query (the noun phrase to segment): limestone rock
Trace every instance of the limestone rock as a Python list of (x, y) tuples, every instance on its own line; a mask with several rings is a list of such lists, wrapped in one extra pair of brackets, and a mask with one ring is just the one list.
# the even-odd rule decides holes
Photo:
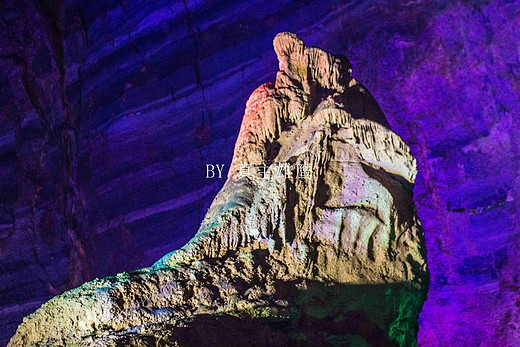
[(400, 137), (384, 126), (386, 122), (380, 114), (367, 115), (356, 112), (359, 100), (373, 100), (366, 90), (351, 75), (351, 65), (345, 57), (333, 55), (314, 47), (307, 47), (295, 34), (281, 33), (273, 40), (280, 68), (275, 82), (260, 86), (249, 98), (226, 183), (213, 202), (195, 237), (182, 248), (166, 255), (150, 268), (92, 281), (52, 299), (23, 321), (8, 346), (44, 346), (72, 344), (89, 346), (196, 345), (252, 345), (262, 340), (262, 345), (339, 345), (408, 346), (415, 343), (418, 326), (417, 319), (426, 296), (429, 277), (426, 265), (423, 232), (414, 207), (412, 189), (416, 174), (416, 164), (409, 148)]

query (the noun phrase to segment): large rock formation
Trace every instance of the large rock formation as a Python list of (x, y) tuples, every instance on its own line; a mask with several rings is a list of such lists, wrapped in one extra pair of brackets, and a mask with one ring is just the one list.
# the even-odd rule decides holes
[(419, 167), (413, 197), (425, 231), (431, 282), (429, 294), (421, 315), (418, 343), (427, 346), (517, 345), (520, 340), (520, 250), (520, 115), (519, 0), (455, 1), (364, 0), (348, 1), (325, 0), (167, 1), (2, 0), (0, 10), (0, 346), (5, 346), (22, 320), (49, 299), (94, 278), (145, 267), (191, 239), (225, 179), (205, 179), (205, 163), (225, 163), (228, 169), (247, 100), (254, 88), (272, 79), (277, 63), (271, 40), (279, 31), (293, 31), (308, 43), (346, 54), (354, 67), (353, 76), (362, 82), (376, 98), (393, 129), (409, 144)]
[(400, 137), (387, 128), (384, 116), (370, 94), (351, 75), (351, 65), (345, 57), (332, 55), (314, 47), (306, 47), (299, 37), (289, 33), (276, 35), (274, 45), (280, 68), (275, 83), (262, 84), (249, 98), (226, 183), (213, 202), (196, 236), (183, 247), (165, 256), (149, 268), (89, 282), (52, 299), (23, 321), (8, 346), (55, 345), (69, 344), (102, 346), (129, 345), (252, 345), (261, 340), (263, 345), (283, 345), (299, 343), (306, 345), (335, 345), (410, 346), (417, 342), (418, 316), (426, 296), (429, 277), (426, 265), (423, 232), (414, 207), (412, 189), (416, 174), (416, 164), (409, 148)]

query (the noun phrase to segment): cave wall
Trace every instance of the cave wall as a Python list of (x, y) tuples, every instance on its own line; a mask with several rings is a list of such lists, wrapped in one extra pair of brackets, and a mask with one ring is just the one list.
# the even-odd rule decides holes
[(430, 295), (420, 319), (419, 343), (424, 346), (496, 344), (507, 345), (519, 340), (519, 244), (516, 212), (520, 199), (518, 187), (520, 86), (519, 73), (520, 2), (516, 1), (172, 1), (111, 1), (87, 2), (76, 0), (5, 1), (0, 6), (0, 326), (2, 345), (12, 335), (23, 316), (35, 310), (44, 301), (87, 280), (147, 266), (191, 238), (224, 179), (206, 179), (206, 163), (229, 164), (247, 98), (258, 85), (273, 80), (278, 67), (271, 40), (280, 31), (294, 31), (307, 42), (347, 56), (353, 64), (353, 76), (362, 82), (378, 101), (394, 131), (406, 139), (418, 161), (419, 173), (415, 188), (415, 201), (425, 229), (431, 278)]

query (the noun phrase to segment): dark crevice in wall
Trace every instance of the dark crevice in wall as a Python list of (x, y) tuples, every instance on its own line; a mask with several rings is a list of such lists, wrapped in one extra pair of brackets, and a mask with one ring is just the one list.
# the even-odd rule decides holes
[(31, 105), (38, 115), (41, 124), (46, 134), (48, 134), (52, 137), (53, 130), (48, 118), (47, 117), (39, 100), (37, 89), (33, 82), (33, 75), (32, 77), (28, 65), (25, 59), (21, 61), (22, 71), (22, 85)]
[[(79, 117), (67, 99), (65, 88), (66, 63), (65, 58), (65, 46), (61, 15), (62, 15), (63, 0), (46, 1), (42, 0), (36, 0), (35, 6), (42, 19), (44, 31), (52, 50), (52, 56), (59, 73), (59, 82), (62, 111), (66, 121), (61, 131), (61, 141), (63, 146), (66, 180), (67, 180), (63, 198), (62, 211), (67, 230), (67, 235), (72, 250), (69, 256), (69, 279), (72, 287), (80, 284), (91, 277), (86, 249), (87, 236), (82, 233), (81, 222), (83, 210), (80, 189), (77, 182), (78, 172), (78, 145), (77, 137)], [(85, 36), (85, 46), (88, 42), (86, 34)]]
[[(191, 12), (189, 10), (186, 0), (183, 0), (184, 8), (186, 12), (188, 23), (187, 22), (188, 27), (188, 31), (193, 41), (194, 46), (195, 60), (193, 63), (194, 68), (196, 77), (196, 82), (197, 86), (201, 89), (201, 95), (205, 111), (206, 109), (206, 103), (204, 91), (204, 86), (202, 82), (200, 70), (200, 53), (198, 40), (197, 35), (198, 29), (196, 32), (194, 25)], [(202, 124), (204, 124), (204, 112), (202, 115)]]
[[(42, 106), (37, 92), (38, 88), (34, 82), (34, 78), (28, 65), (26, 58), (22, 58), (17, 54), (1, 56), (1, 58), (10, 60), (17, 66), (21, 67), (21, 84), (30, 104), (38, 116), (41, 126), (44, 131), (44, 137), (39, 147), (37, 167), (33, 168), (27, 172), (27, 177), (33, 186), (33, 193), (31, 199), (30, 213), (27, 223), (21, 226), (30, 232), (29, 238), (32, 242), (31, 252), (38, 271), (31, 271), (39, 280), (46, 285), (48, 290), (51, 295), (55, 295), (59, 292), (52, 283), (51, 277), (48, 272), (40, 254), (38, 244), (38, 229), (36, 221), (35, 212), (42, 187), (42, 175), (43, 159), (45, 147), (53, 136), (53, 129), (48, 117)], [(12, 205), (9, 212), (11, 217), (12, 225), (10, 236), (14, 234), (16, 230), (16, 216), (14, 204)], [(20, 122), (23, 120), (19, 120), (17, 127), (17, 133), (21, 130)], [(20, 259), (25, 263), (24, 257), (20, 249)]]

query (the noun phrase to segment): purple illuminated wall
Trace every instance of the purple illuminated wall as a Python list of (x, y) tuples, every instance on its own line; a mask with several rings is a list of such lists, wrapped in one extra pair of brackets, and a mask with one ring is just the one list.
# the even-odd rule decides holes
[(354, 74), (375, 96), (393, 129), (410, 144), (420, 167), (414, 195), (427, 240), (431, 287), (420, 321), (419, 343), (424, 346), (507, 346), (520, 342), (519, 241), (518, 237), (520, 105), (520, 1), (326, 1), (322, 0), (250, 1), (153, 1), (5, 0), (0, 6), (0, 325), (2, 343), (6, 342), (23, 317), (54, 295), (90, 279), (150, 265), (161, 256), (185, 243), (196, 231), (205, 211), (225, 180), (205, 179), (205, 163), (229, 163), (248, 95), (263, 82), (273, 81), (278, 67), (271, 41), (280, 30), (298, 33), (306, 43), (346, 55), (354, 65)]

